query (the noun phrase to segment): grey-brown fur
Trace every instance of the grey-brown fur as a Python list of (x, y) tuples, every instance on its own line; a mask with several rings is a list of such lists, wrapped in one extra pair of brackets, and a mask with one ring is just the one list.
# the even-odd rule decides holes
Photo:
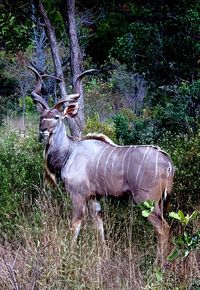
[[(95, 196), (112, 196), (119, 197), (125, 194), (130, 193), (135, 202), (138, 203), (148, 200), (154, 200), (156, 204), (154, 211), (148, 218), (157, 233), (158, 243), (158, 252), (157, 257), (162, 265), (166, 258), (169, 233), (169, 226), (163, 217), (163, 203), (170, 193), (171, 189), (174, 171), (170, 157), (158, 147), (154, 146), (119, 146), (115, 144), (108, 138), (102, 136), (89, 136), (76, 141), (66, 135), (66, 129), (63, 120), (66, 117), (72, 117), (77, 113), (78, 109), (77, 96), (73, 95), (66, 101), (63, 100), (51, 109), (46, 104), (41, 101), (40, 91), (34, 91), (33, 98), (36, 101), (38, 110), (40, 114), (40, 133), (41, 137), (46, 139), (46, 152), (45, 154), (46, 174), (51, 181), (56, 182), (56, 177), (60, 177), (63, 181), (65, 186), (65, 190), (70, 193), (73, 206), (73, 215), (71, 224), (71, 228), (74, 233), (74, 239), (76, 239), (79, 233), (82, 218), (87, 206), (100, 233), (104, 240), (103, 225), (100, 213), (101, 208)], [(60, 107), (65, 101), (67, 104), (66, 110), (60, 112)]]

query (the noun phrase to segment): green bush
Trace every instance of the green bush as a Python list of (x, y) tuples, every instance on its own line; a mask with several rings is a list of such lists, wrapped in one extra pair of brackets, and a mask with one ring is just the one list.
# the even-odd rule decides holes
[(175, 166), (175, 176), (174, 180), (173, 193), (174, 205), (176, 209), (180, 208), (187, 212), (188, 210), (190, 211), (194, 209), (196, 205), (200, 204), (200, 190), (199, 192), (200, 184), (199, 174), (200, 154), (200, 129), (196, 136), (191, 138), (175, 137), (171, 135), (167, 136), (158, 144), (167, 151), (170, 155)]
[(106, 135), (114, 142), (118, 141), (116, 139), (116, 138), (114, 126), (112, 122), (102, 122), (101, 123), (100, 118), (98, 113), (95, 113), (92, 117), (88, 117), (87, 119), (86, 126), (84, 132), (84, 134), (93, 133), (101, 133)]
[(119, 143), (122, 144), (126, 145), (135, 144), (150, 144), (154, 143), (154, 136), (155, 136), (154, 132), (154, 128), (152, 120), (149, 118), (145, 118), (135, 117), (135, 119), (124, 111), (121, 111), (113, 118), (115, 127), (116, 137)]
[(0, 181), (0, 229), (1, 231), (7, 227), (11, 229), (14, 227), (14, 222), (19, 216), (19, 212), (28, 212), (29, 210), (26, 206), (26, 201), (30, 201), (34, 199), (37, 194), (36, 186), (40, 184), (42, 179), (42, 170), (43, 164), (42, 151), (42, 147), (39, 143), (35, 134), (31, 133), (23, 139), (16, 132), (7, 132), (7, 128), (3, 128), (0, 132)]
[(0, 124), (1, 124), (8, 110), (15, 107), (17, 100), (17, 91), (18, 87), (17, 80), (8, 74), (6, 70), (7, 68), (6, 66), (5, 55), (4, 53), (0, 51)]

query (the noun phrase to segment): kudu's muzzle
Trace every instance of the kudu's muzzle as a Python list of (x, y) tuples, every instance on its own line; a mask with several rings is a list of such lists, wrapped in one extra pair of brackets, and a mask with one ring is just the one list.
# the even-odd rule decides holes
[(49, 133), (47, 130), (41, 131), (43, 130), (40, 130), (38, 138), (39, 142), (44, 143), (46, 145), (48, 143)]

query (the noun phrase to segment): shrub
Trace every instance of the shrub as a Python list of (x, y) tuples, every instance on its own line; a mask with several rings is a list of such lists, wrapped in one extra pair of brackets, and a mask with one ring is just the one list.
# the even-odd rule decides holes
[(116, 114), (114, 118), (113, 117), (115, 127), (116, 137), (119, 143), (126, 145), (135, 144), (149, 144), (154, 143), (154, 129), (152, 121), (148, 118), (144, 119), (145, 118), (137, 117), (133, 118), (130, 114), (126, 114), (129, 112), (124, 110)]
[(2, 128), (0, 132), (0, 181), (1, 179), (0, 188), (0, 230), (5, 229), (6, 226), (11, 229), (14, 228), (14, 222), (19, 216), (19, 210), (20, 210), (29, 212), (25, 205), (24, 201), (28, 199), (29, 201), (35, 198), (37, 191), (35, 186), (40, 184), (42, 177), (42, 148), (33, 132), (24, 138), (21, 138), (15, 131), (7, 132), (6, 128)]
[(100, 118), (98, 113), (95, 113), (92, 117), (88, 117), (86, 124), (85, 131), (84, 129), (84, 134), (93, 133), (101, 133), (106, 135), (114, 142), (116, 142), (116, 137), (113, 123), (110, 120), (110, 123), (107, 119), (107, 122), (102, 122), (101, 123)]
[(166, 136), (158, 144), (163, 147), (170, 154), (176, 169), (175, 171), (175, 175), (173, 191), (173, 195), (175, 199), (176, 208), (180, 208), (187, 212), (189, 210), (193, 210), (200, 202), (200, 196), (199, 192), (200, 184), (199, 174), (200, 154), (200, 132), (199, 130), (196, 136), (188, 139), (181, 137), (175, 137), (171, 135)]

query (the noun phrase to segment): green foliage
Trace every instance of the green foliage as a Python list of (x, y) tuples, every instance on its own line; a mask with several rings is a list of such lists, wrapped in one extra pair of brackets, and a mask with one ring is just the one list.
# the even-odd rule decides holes
[(184, 102), (185, 99), (186, 103), (186, 111), (190, 124), (192, 130), (194, 134), (195, 134), (199, 127), (200, 107), (199, 102), (200, 104), (200, 81), (199, 80), (195, 81), (190, 82), (192, 83), (186, 82), (182, 82), (179, 88), (179, 92), (180, 96), (182, 96)]
[(122, 139), (124, 141), (125, 139), (125, 144), (127, 143), (129, 139), (129, 135), (130, 131), (129, 128), (128, 119), (125, 115), (118, 113), (114, 118), (115, 129), (116, 133), (116, 137), (119, 141), (119, 143), (122, 143)]
[(19, 22), (19, 19), (17, 19), (16, 15), (13, 14), (4, 10), (4, 12), (0, 14), (0, 42), (5, 44), (6, 50), (9, 51), (23, 50), (30, 44), (31, 26), (32, 25), (30, 21), (26, 20), (22, 23), (22, 21)]
[(183, 82), (178, 86), (166, 86), (162, 87), (157, 91), (150, 96), (152, 109), (151, 113), (151, 117), (153, 121), (155, 129), (155, 136), (157, 140), (158, 138), (167, 132), (178, 135), (184, 134), (190, 135), (191, 133), (196, 134), (199, 126), (200, 106), (199, 107), (200, 81), (194, 81), (192, 82)]
[(16, 93), (18, 85), (16, 79), (13, 78), (9, 76), (6, 72), (6, 65), (4, 59), (5, 55), (6, 54), (2, 53), (0, 55), (0, 125), (3, 119), (3, 118), (7, 112), (8, 109), (13, 108), (16, 103)]
[(113, 142), (116, 142), (116, 139), (114, 127), (112, 123), (104, 122), (104, 123), (100, 121), (99, 116), (97, 113), (92, 116), (94, 117), (88, 117), (86, 124), (86, 126), (84, 130), (84, 134), (93, 133), (100, 133), (104, 134), (110, 138)]
[(121, 37), (117, 39), (116, 44), (111, 50), (111, 55), (116, 58), (121, 60), (121, 61), (129, 66), (135, 67), (135, 69), (141, 73), (146, 72), (146, 67), (147, 67), (146, 63), (148, 63), (149, 68), (154, 65), (155, 61), (159, 52), (162, 48), (161, 36), (159, 34), (159, 30), (157, 24), (136, 22), (129, 25), (129, 31), (126, 35)]
[(200, 88), (199, 81), (195, 81), (191, 83), (183, 83), (178, 86), (164, 87), (152, 95), (150, 96), (151, 102), (151, 106), (147, 108), (147, 100), (141, 112), (141, 115), (133, 118), (126, 114), (126, 111), (122, 111), (116, 114), (114, 118), (114, 122), (116, 131), (116, 136), (122, 144), (158, 143), (165, 135), (182, 136), (189, 136), (197, 134), (199, 126), (199, 119), (200, 113), (199, 100)]
[(174, 212), (170, 212), (169, 215), (170, 217), (179, 221), (180, 221), (180, 223), (186, 227), (190, 221), (191, 221), (197, 218), (198, 214), (197, 210), (196, 212), (195, 210), (191, 215), (187, 214), (186, 217), (183, 212), (184, 211), (179, 210), (178, 213)]
[(186, 211), (193, 209), (196, 204), (199, 204), (200, 200), (199, 190), (200, 184), (199, 175), (200, 153), (200, 130), (195, 137), (185, 139), (183, 137), (165, 136), (162, 141), (160, 139), (159, 145), (167, 151), (170, 155), (175, 166), (175, 176), (174, 181), (172, 198), (175, 204), (179, 206)]
[(115, 128), (117, 141), (125, 145), (136, 144), (153, 143), (154, 139), (154, 128), (152, 122), (149, 118), (145, 119), (136, 116), (134, 122), (132, 116), (130, 119), (130, 115), (125, 111), (120, 111), (122, 112), (117, 113), (114, 118), (113, 117)]
[(139, 204), (139, 206), (142, 210), (142, 215), (143, 217), (147, 217), (154, 211), (155, 205), (155, 201), (151, 200), (146, 200), (148, 201), (145, 201)]
[(14, 229), (14, 222), (19, 218), (19, 210), (27, 212), (25, 211), (29, 209), (23, 208), (24, 200), (33, 200), (37, 193), (35, 186), (40, 184), (42, 175), (42, 150), (41, 146), (33, 133), (30, 132), (29, 136), (22, 138), (17, 134), (13, 132), (8, 132), (6, 128), (1, 128), (0, 135), (0, 181), (1, 179), (0, 188), (0, 226), (1, 234), (3, 229), (7, 228)]
[[(25, 98), (25, 102), (26, 114), (30, 114), (28, 113), (33, 112), (35, 111), (35, 106), (31, 97), (30, 96), (26, 96)], [(21, 97), (19, 100), (19, 106), (22, 110), (23, 105), (23, 101)]]
[(88, 47), (90, 55), (98, 62), (102, 63), (107, 58), (109, 53), (109, 49), (111, 48), (116, 37), (124, 34), (127, 30), (128, 24), (128, 20), (125, 16), (124, 14), (119, 11), (113, 10), (115, 11), (107, 11), (103, 18), (102, 16), (96, 26), (95, 33), (89, 38)]
[[(176, 83), (179, 77), (188, 79), (197, 78), (198, 74), (199, 41), (196, 37), (199, 33), (199, 25), (197, 24), (200, 16), (199, 11), (199, 1), (192, 1), (188, 6), (188, 2), (183, 3), (179, 1), (168, 3), (158, 3), (150, 0), (142, 3), (132, 4), (135, 9), (131, 12), (135, 14), (132, 22), (124, 35), (117, 38), (116, 43), (110, 51), (111, 56), (128, 65), (132, 69), (141, 73), (145, 73), (147, 78), (155, 83), (163, 84)], [(134, 11), (138, 11), (136, 15)]]
[(190, 215), (187, 214), (186, 217), (184, 214), (180, 209), (177, 214), (176, 212), (172, 212), (168, 215), (172, 218), (179, 221), (182, 224), (183, 228), (183, 233), (180, 235), (174, 238), (173, 242), (175, 246), (175, 247), (171, 253), (168, 257), (168, 261), (172, 261), (179, 257), (183, 258), (183, 259), (187, 257), (190, 253), (198, 247), (200, 243), (200, 230), (199, 230), (194, 234), (190, 233), (188, 229), (188, 224), (199, 216), (199, 212), (195, 211)]

